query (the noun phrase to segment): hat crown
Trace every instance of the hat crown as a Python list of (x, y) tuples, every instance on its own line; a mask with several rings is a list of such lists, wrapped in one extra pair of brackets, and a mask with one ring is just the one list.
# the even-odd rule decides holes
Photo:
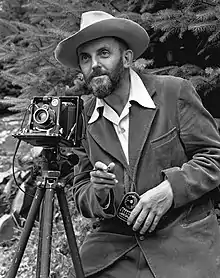
[(80, 30), (81, 30), (95, 23), (99, 22), (103, 20), (115, 18), (113, 16), (105, 12), (101, 11), (90, 11), (88, 12), (82, 13), (81, 18)]
[(145, 29), (137, 23), (129, 19), (115, 17), (108, 13), (103, 11), (90, 11), (82, 13), (81, 17), (80, 26), (80, 30), (76, 32), (68, 37), (62, 40), (57, 46), (55, 50), (55, 58), (61, 63), (66, 66), (73, 68), (79, 68), (78, 59), (78, 54), (77, 50), (79, 46), (89, 41), (104, 37), (116, 37), (120, 38), (125, 41), (134, 54), (134, 59), (137, 59), (146, 49), (149, 43), (149, 37)]

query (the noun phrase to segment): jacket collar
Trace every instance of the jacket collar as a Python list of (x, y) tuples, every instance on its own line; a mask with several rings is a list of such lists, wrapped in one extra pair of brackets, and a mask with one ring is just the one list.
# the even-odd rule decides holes
[[(114, 159), (118, 160), (126, 169), (128, 169), (133, 180), (136, 174), (137, 169), (142, 150), (149, 134), (151, 126), (153, 122), (155, 116), (159, 108), (159, 104), (157, 102), (156, 93), (156, 83), (157, 77), (140, 74), (142, 80), (154, 102), (156, 106), (156, 109), (146, 108), (141, 106), (135, 102), (131, 107), (129, 134), (129, 165), (128, 165), (120, 143), (115, 132), (114, 128), (110, 122), (103, 117), (99, 117), (99, 119), (92, 124), (88, 124), (87, 129), (88, 132), (100, 147)], [(88, 107), (84, 109), (87, 110), (88, 120), (91, 116), (95, 107), (96, 102), (94, 97), (86, 106), (88, 105)]]
[[(155, 92), (156, 92), (156, 80), (155, 75), (151, 75), (145, 74), (144, 72), (142, 73), (138, 73), (138, 74), (146, 88), (148, 92), (150, 97), (152, 98), (153, 97)], [(93, 113), (96, 106), (96, 97), (92, 97), (85, 106), (85, 107), (87, 111), (86, 114), (87, 112), (88, 119), (90, 119)]]
[[(139, 76), (134, 70), (130, 69), (130, 81), (131, 83), (128, 104), (130, 107), (132, 101), (136, 102), (140, 105), (146, 108), (151, 108), (155, 109), (156, 108), (154, 103), (147, 90), (142, 80)], [(90, 119), (88, 123), (90, 124), (96, 121), (99, 117), (100, 108), (104, 107), (103, 108), (103, 115), (107, 114), (106, 115), (108, 119), (110, 114), (109, 114), (112, 110), (104, 100), (96, 98), (96, 104), (94, 110)]]

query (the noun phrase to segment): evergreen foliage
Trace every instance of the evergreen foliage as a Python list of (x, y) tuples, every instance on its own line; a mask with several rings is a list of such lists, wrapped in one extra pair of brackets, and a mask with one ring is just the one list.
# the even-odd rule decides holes
[[(210, 92), (216, 95), (220, 85), (219, 65), (220, 59), (219, 51), (220, 47), (220, 0), (170, 0), (132, 0), (128, 1), (118, 0), (105, 1), (101, 0), (92, 1), (84, 0), (3, 0), (0, 15), (0, 37), (2, 42), (0, 46), (0, 53), (1, 77), (15, 85), (20, 89), (21, 102), (16, 105), (12, 104), (11, 98), (1, 101), (5, 105), (11, 105), (13, 110), (22, 110), (33, 95), (63, 95), (71, 93), (75, 78), (79, 72), (65, 68), (54, 59), (53, 52), (58, 42), (78, 30), (80, 22), (80, 16), (82, 12), (96, 9), (106, 11), (116, 16), (131, 19), (140, 24), (147, 30), (151, 38), (150, 46), (146, 52), (142, 55), (142, 59), (136, 62), (134, 66), (140, 69), (148, 68), (152, 72), (159, 74), (171, 74), (190, 79), (196, 87), (205, 103)], [(219, 113), (213, 116), (220, 117)]]

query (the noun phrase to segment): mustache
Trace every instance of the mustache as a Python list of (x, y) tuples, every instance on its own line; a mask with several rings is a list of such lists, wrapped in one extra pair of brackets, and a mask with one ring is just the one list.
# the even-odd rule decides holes
[(94, 70), (93, 68), (93, 71), (88, 78), (88, 82), (89, 82), (95, 77), (96, 77), (104, 75), (108, 75), (108, 73), (103, 71), (99, 68), (95, 68)]

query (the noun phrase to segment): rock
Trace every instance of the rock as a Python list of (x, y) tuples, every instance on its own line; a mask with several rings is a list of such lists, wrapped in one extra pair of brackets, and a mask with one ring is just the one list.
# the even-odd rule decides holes
[[(2, 117), (0, 123), (0, 171), (1, 173), (7, 171), (11, 168), (12, 164), (12, 161), (16, 145), (18, 141), (12, 136), (19, 128), (21, 124), (22, 118), (23, 116), (20, 114), (12, 114), (14, 115), (4, 116)], [(30, 150), (32, 146), (27, 144), (28, 143), (21, 142), (20, 146), (18, 150), (17, 155), (23, 155), (27, 154)]]

